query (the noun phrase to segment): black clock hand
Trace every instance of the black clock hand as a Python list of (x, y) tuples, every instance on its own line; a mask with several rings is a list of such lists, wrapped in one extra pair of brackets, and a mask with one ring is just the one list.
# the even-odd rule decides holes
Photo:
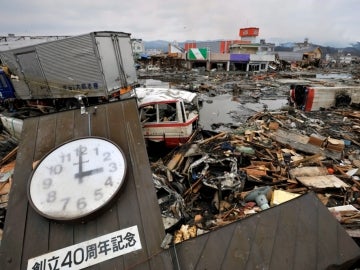
[(91, 175), (103, 172), (105, 170), (101, 167), (99, 168), (98, 168), (86, 171), (82, 171), (75, 174), (75, 178), (79, 178), (79, 182), (81, 183), (82, 182), (82, 178), (86, 176), (90, 176)]
[(79, 183), (82, 183), (83, 180), (82, 179), (84, 175), (83, 170), (83, 163), (82, 156), (83, 158), (84, 149), (80, 144), (78, 150), (79, 160), (78, 164), (79, 166), (78, 173), (76, 173), (74, 177), (77, 178), (79, 178)]

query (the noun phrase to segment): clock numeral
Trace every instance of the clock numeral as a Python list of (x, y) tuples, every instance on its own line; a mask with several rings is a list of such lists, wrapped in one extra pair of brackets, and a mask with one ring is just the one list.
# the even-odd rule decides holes
[(54, 166), (48, 167), (50, 175), (57, 175), (61, 173), (63, 169), (62, 165), (59, 164)]
[(78, 149), (77, 147), (75, 151), (77, 156), (79, 156), (86, 155), (87, 153), (87, 147), (82, 145), (79, 145)]
[(61, 161), (61, 163), (70, 162), (71, 162), (71, 153), (65, 154), (62, 153), (60, 157)]
[(113, 186), (113, 183), (111, 175), (110, 177), (107, 177), (109, 178), (105, 181), (105, 185), (108, 186)]
[(109, 164), (110, 169), (109, 172), (113, 172), (117, 171), (117, 164), (114, 162), (110, 163)]
[(56, 199), (56, 191), (52, 191), (50, 193), (49, 191), (46, 201), (49, 203), (53, 203)]
[(43, 189), (49, 189), (51, 187), (52, 183), (52, 179), (50, 178), (46, 178), (45, 180), (44, 178), (42, 185), (43, 183)]
[(80, 211), (81, 210), (85, 209), (87, 205), (86, 200), (83, 196), (82, 198), (78, 199), (77, 203), (77, 207)]
[(103, 198), (103, 194), (102, 189), (96, 189), (94, 192), (94, 197), (96, 201), (101, 200)]
[(67, 197), (60, 200), (63, 202), (64, 202), (62, 210), (64, 210), (62, 211), (66, 210), (66, 208), (70, 200), (70, 197)]
[(104, 158), (103, 161), (111, 161), (111, 156), (110, 152), (104, 152), (103, 155)]

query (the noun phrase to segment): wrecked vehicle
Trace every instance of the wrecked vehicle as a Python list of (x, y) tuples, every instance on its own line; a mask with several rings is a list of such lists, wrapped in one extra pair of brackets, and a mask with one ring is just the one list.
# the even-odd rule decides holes
[(317, 86), (295, 85), (291, 85), (290, 95), (289, 99), (289, 103), (299, 109), (306, 111), (314, 111), (322, 109), (327, 109), (333, 107), (341, 107), (360, 104), (360, 86)]
[(183, 90), (160, 88), (136, 88), (135, 90), (138, 102), (139, 114), (145, 140), (153, 142), (162, 142), (168, 147), (175, 147), (183, 143), (187, 142), (197, 127), (199, 116), (197, 94)]
[(109, 31), (100, 31), (42, 43), (0, 52), (0, 98), (4, 99), (2, 105), (11, 111), (26, 106), (38, 109), (45, 112), (81, 107), (77, 98), (82, 95), (88, 104), (97, 104), (106, 100), (130, 98), (134, 93), (133, 88), (138, 85), (129, 33)]

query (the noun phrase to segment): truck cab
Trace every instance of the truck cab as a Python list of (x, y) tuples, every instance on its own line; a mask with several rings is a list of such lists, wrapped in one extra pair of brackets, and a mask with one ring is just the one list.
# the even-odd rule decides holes
[(15, 98), (15, 93), (10, 79), (6, 72), (5, 72), (3, 68), (0, 67), (0, 98), (2, 101), (11, 98)]

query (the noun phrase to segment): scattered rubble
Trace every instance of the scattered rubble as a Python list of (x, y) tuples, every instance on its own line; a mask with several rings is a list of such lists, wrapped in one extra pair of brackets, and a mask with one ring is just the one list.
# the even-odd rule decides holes
[(10, 135), (4, 132), (0, 136), (0, 143), (1, 147), (0, 156), (0, 239), (1, 241), (2, 231), (4, 226), (6, 214), (8, 200), (11, 187), (13, 174), (15, 166), (15, 160), (18, 147), (17, 146), (17, 141), (13, 139)]
[[(216, 229), (227, 224), (273, 207), (311, 191), (316, 193), (319, 199), (323, 202), (346, 229), (349, 234), (357, 240), (360, 236), (360, 117), (360, 111), (355, 111), (350, 108), (305, 112), (290, 107), (274, 111), (264, 107), (263, 111), (254, 113), (244, 123), (230, 126), (228, 130), (220, 132), (198, 129), (188, 142), (155, 160), (150, 157), (153, 179), (167, 235), (165, 244), (176, 243)], [(246, 95), (251, 102), (257, 102), (259, 97), (268, 97), (276, 98), (288, 94), (289, 90), (288, 85), (275, 78), (275, 74), (256, 75), (248, 78), (243, 75), (215, 73), (211, 76), (201, 76), (188, 74), (180, 75), (181, 88), (202, 93), (208, 96), (231, 92), (236, 96)], [(3, 228), (17, 150), (16, 143), (5, 136), (0, 139), (7, 147), (2, 147), (0, 166), (0, 229)], [(298, 78), (293, 74), (282, 74), (282, 78)]]
[[(351, 110), (340, 110), (306, 113), (293, 109), (281, 111), (269, 111), (259, 112), (249, 118), (245, 124), (231, 131), (218, 133), (200, 130), (194, 135), (190, 141), (151, 164), (155, 184), (166, 230), (173, 237), (172, 241), (176, 243), (212, 230), (279, 204), (311, 191), (315, 192), (321, 201), (335, 213), (341, 223), (351, 230), (350, 235), (360, 235), (358, 213), (360, 205), (360, 170), (360, 152), (358, 140), (359, 132), (357, 126), (360, 114)], [(336, 207), (351, 205), (354, 209), (343, 211)]]

